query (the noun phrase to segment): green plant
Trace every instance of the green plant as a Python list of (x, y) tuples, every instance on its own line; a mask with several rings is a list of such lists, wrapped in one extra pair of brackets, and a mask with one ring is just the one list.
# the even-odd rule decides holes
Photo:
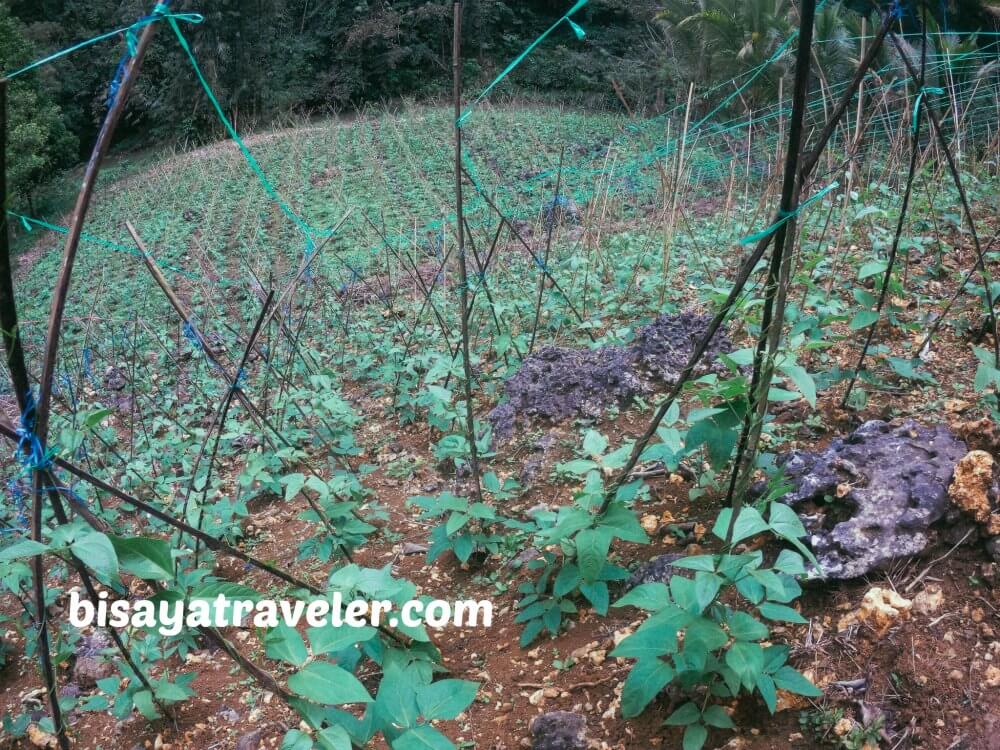
[[(732, 720), (717, 702), (744, 694), (758, 694), (770, 711), (775, 712), (778, 688), (816, 698), (822, 693), (788, 663), (789, 647), (771, 644), (771, 628), (764, 622), (803, 623), (807, 622), (790, 604), (802, 593), (795, 577), (805, 574), (804, 555), (811, 557), (799, 540), (806, 534), (797, 516), (786, 505), (770, 501), (768, 521), (753, 507), (745, 507), (736, 519), (731, 541), (734, 545), (760, 533), (769, 532), (795, 545), (802, 551), (782, 550), (772, 565), (765, 565), (763, 553), (697, 555), (676, 561), (673, 565), (693, 574), (674, 574), (667, 583), (643, 583), (615, 602), (614, 607), (634, 606), (650, 613), (648, 619), (610, 654), (615, 657), (638, 660), (622, 688), (622, 713), (626, 718), (639, 715), (666, 685), (673, 684), (694, 699), (683, 704), (666, 719), (667, 725), (684, 726), (684, 750), (699, 750), (707, 740), (709, 727), (733, 729)], [(723, 510), (714, 525), (713, 534), (725, 542), (730, 523), (731, 509)], [(754, 614), (729, 605), (735, 595), (741, 598)]]

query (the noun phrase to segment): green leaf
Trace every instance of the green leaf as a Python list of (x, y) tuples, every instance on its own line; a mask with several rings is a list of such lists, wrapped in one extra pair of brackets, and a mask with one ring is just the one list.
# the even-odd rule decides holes
[(600, 517), (599, 523), (602, 528), (608, 529), (618, 538), (624, 541), (640, 544), (646, 544), (649, 540), (634, 512), (620, 502), (616, 501), (611, 503), (604, 515)]
[(715, 572), (715, 558), (711, 555), (699, 555), (682, 558), (671, 563), (672, 566), (696, 571), (700, 571)]
[(586, 580), (591, 581), (596, 580), (607, 558), (612, 538), (610, 531), (604, 528), (583, 529), (575, 536), (575, 541), (578, 565), (581, 573)]
[(470, 521), (469, 516), (463, 513), (452, 513), (449, 518), (446, 524), (446, 535), (451, 536), (465, 526)]
[(593, 457), (597, 457), (602, 456), (608, 447), (609, 443), (606, 437), (594, 430), (589, 430), (584, 437), (583, 445), (583, 449), (585, 453)]
[(421, 715), (428, 720), (453, 720), (473, 702), (479, 687), (479, 683), (456, 679), (444, 679), (423, 687), (417, 690), (417, 702)]
[(151, 721), (160, 718), (160, 714), (155, 705), (152, 693), (148, 690), (142, 690), (135, 693), (133, 697), (133, 702), (137, 710), (147, 719)]
[(106, 696), (98, 694), (92, 696), (84, 701), (78, 708), (83, 711), (102, 711), (107, 710), (110, 706), (110, 702)]
[(713, 602), (715, 598), (722, 586), (723, 580), (717, 574), (700, 571), (696, 574), (695, 579), (694, 594), (698, 609), (698, 613), (704, 611), (706, 607)]
[(713, 704), (706, 709), (703, 714), (703, 720), (707, 725), (722, 729), (736, 729), (735, 725), (728, 713), (720, 706)]
[[(744, 506), (740, 511), (734, 527), (732, 543), (735, 544), (749, 537), (767, 530), (770, 528), (758, 511), (751, 506)], [(719, 514), (713, 529), (713, 534), (725, 542), (732, 514), (732, 508), (724, 508)]]
[[(192, 690), (182, 684), (176, 683), (172, 683), (164, 679), (157, 684), (155, 688), (155, 697), (162, 701), (173, 702), (183, 701), (194, 694)], [(192, 680), (195, 675), (191, 674)]]
[(201, 585), (192, 591), (190, 598), (197, 599), (214, 600), (220, 595), (224, 596), (230, 603), (236, 601), (248, 601), (257, 602), (261, 600), (262, 595), (256, 591), (244, 585), (223, 581), (216, 581)]
[(701, 715), (701, 711), (697, 705), (690, 701), (678, 707), (663, 723), (669, 726), (686, 726), (694, 723), (700, 721)]
[(307, 633), (312, 653), (317, 656), (341, 651), (356, 644), (368, 641), (377, 634), (377, 630), (370, 626), (355, 628), (347, 626), (333, 627), (328, 625), (320, 627), (311, 627), (307, 629)]
[(757, 677), (763, 673), (764, 661), (763, 649), (759, 644), (742, 641), (736, 641), (726, 650), (725, 664), (747, 682), (753, 684)]
[(782, 667), (773, 675), (773, 679), (776, 686), (785, 690), (808, 697), (821, 697), (823, 694), (821, 690), (814, 685), (798, 671), (787, 665)]
[(575, 564), (566, 562), (560, 570), (553, 583), (553, 594), (557, 597), (564, 597), (579, 586), (581, 579), (579, 567)]
[(83, 425), (84, 429), (89, 429), (98, 426), (102, 421), (114, 412), (110, 409), (102, 409), (91, 413), (84, 419)]
[(682, 746), (683, 750), (701, 750), (707, 740), (708, 732), (705, 726), (700, 724), (692, 724), (687, 727), (684, 734)]
[(685, 630), (685, 648), (686, 652), (692, 646), (700, 648), (705, 652), (711, 652), (725, 645), (729, 640), (729, 636), (714, 622), (704, 617), (699, 617), (691, 622)]
[(774, 566), (775, 569), (790, 575), (795, 576), (805, 575), (806, 571), (802, 555), (792, 550), (784, 549), (779, 554)]
[(770, 620), (798, 624), (807, 624), (808, 620), (803, 617), (795, 610), (790, 607), (770, 602), (763, 602), (758, 608), (762, 616)]
[(757, 689), (772, 715), (776, 712), (776, 690), (774, 682), (769, 675), (764, 674), (758, 676), (755, 681)]
[(889, 356), (887, 359), (894, 372), (902, 378), (916, 381), (934, 383), (936, 381), (930, 373), (919, 369), (922, 363), (919, 358), (906, 359)]
[(863, 310), (855, 314), (849, 326), (851, 330), (856, 331), (870, 326), (878, 321), (879, 317), (877, 312), (869, 310)]
[(858, 275), (858, 280), (863, 280), (870, 277), (884, 273), (888, 266), (887, 261), (879, 259), (880, 260), (874, 260), (864, 264), (860, 269)]
[(769, 527), (778, 536), (789, 541), (797, 541), (808, 535), (798, 515), (787, 505), (777, 502), (772, 502), (770, 506), (769, 521)]
[(617, 608), (619, 607), (632, 606), (649, 611), (658, 611), (670, 604), (670, 595), (668, 587), (663, 582), (652, 582), (637, 586), (615, 602), (612, 606)]
[(635, 665), (624, 682), (621, 697), (622, 714), (624, 718), (632, 718), (639, 715), (656, 696), (674, 677), (673, 669), (663, 661), (655, 659), (640, 659)]
[(668, 624), (655, 624), (651, 625), (649, 620), (634, 633), (623, 639), (610, 655), (616, 658), (636, 658), (640, 660), (653, 658), (677, 651), (677, 628)]
[(816, 406), (817, 391), (815, 382), (812, 376), (801, 366), (789, 363), (781, 364), (779, 368), (792, 382), (805, 399), (812, 407)]
[(333, 725), (317, 732), (316, 737), (317, 744), (321, 750), (352, 750), (352, 744), (350, 735), (344, 728), (338, 725)]
[(29, 539), (22, 539), (0, 550), (0, 562), (6, 562), (18, 559), (32, 557), (43, 553), (51, 549), (48, 545)]
[(370, 703), (372, 699), (364, 687), (353, 674), (339, 667), (324, 661), (314, 661), (288, 679), (288, 688), (300, 696), (321, 704), (328, 705), (356, 703)]
[(422, 725), (407, 731), (391, 743), (392, 750), (454, 750), (454, 745), (441, 733), (429, 725)]
[(170, 544), (165, 540), (141, 537), (121, 537), (108, 536), (116, 552), (119, 564), (125, 572), (145, 580), (171, 580), (173, 576), (173, 560)]
[(269, 658), (280, 660), (297, 667), (303, 666), (308, 658), (308, 653), (301, 635), (293, 628), (283, 623), (267, 632), (264, 639), (266, 654)]
[(115, 549), (107, 535), (94, 531), (79, 538), (70, 545), (70, 549), (102, 582), (109, 582), (118, 578), (118, 560)]
[(597, 581), (595, 582), (585, 582), (580, 584), (580, 591), (583, 595), (592, 605), (597, 613), (603, 617), (607, 614), (609, 603), (609, 591), (606, 581)]
[(765, 639), (769, 636), (769, 629), (762, 623), (747, 613), (738, 611), (733, 613), (729, 618), (727, 625), (730, 633), (734, 638), (744, 641), (757, 641)]
[(294, 729), (287, 732), (283, 739), (280, 750), (313, 750), (313, 742), (311, 737), (307, 734), (297, 729)]
[(285, 500), (290, 501), (300, 492), (305, 485), (306, 481), (305, 475), (298, 473), (294, 473), (281, 478), (280, 483), (285, 485)]

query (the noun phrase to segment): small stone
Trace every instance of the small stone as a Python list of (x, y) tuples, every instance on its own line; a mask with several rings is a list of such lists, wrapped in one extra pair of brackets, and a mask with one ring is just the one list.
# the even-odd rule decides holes
[(957, 669), (953, 669), (948, 675), (949, 679), (956, 682), (960, 682), (965, 678), (964, 674), (961, 670)]
[(940, 586), (936, 584), (928, 584), (921, 592), (917, 594), (913, 601), (913, 609), (919, 613), (925, 615), (931, 615), (937, 612), (943, 604), (944, 600), (943, 592)]
[(76, 657), (73, 672), (73, 678), (81, 690), (86, 691), (94, 689), (98, 681), (114, 675), (114, 665), (98, 656), (85, 655)]
[(909, 600), (904, 598), (891, 589), (883, 589), (879, 587), (874, 587), (866, 593), (858, 610), (842, 617), (838, 623), (838, 632), (843, 632), (858, 623), (867, 625), (879, 636), (884, 635), (892, 625), (901, 620), (908, 619), (913, 603)]
[(535, 719), (531, 725), (531, 732), (533, 739), (531, 746), (532, 750), (583, 750), (587, 749), (586, 733), (587, 727), (585, 718), (579, 714), (562, 711), (557, 711), (544, 714)]
[(844, 737), (852, 731), (855, 725), (854, 720), (847, 717), (843, 717), (835, 725), (833, 731), (839, 737)]
[(33, 746), (41, 748), (58, 748), (58, 742), (55, 736), (44, 731), (34, 724), (28, 725), (27, 734), (28, 738)]
[(1000, 668), (994, 665), (987, 666), (985, 673), (985, 678), (983, 683), (986, 687), (993, 688), (1000, 687)]
[(658, 529), (660, 524), (660, 520), (657, 516), (650, 514), (642, 516), (641, 523), (642, 527), (649, 535), (654, 535)]
[(978, 523), (987, 523), (992, 509), (989, 497), (989, 492), (993, 481), (994, 465), (993, 457), (985, 451), (973, 450), (961, 459), (955, 467), (954, 476), (948, 491), (949, 496), (955, 505), (972, 516)]
[(256, 729), (240, 737), (236, 743), (235, 750), (258, 750), (262, 736), (261, 729)]
[(401, 554), (404, 556), (410, 556), (424, 553), (428, 551), (428, 545), (420, 544), (409, 542), (405, 542), (402, 547)]

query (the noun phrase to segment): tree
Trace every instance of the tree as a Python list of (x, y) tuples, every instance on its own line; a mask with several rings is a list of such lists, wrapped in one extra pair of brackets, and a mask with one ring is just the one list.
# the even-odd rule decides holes
[[(77, 142), (66, 126), (61, 109), (44, 90), (32, 81), (33, 73), (12, 80), (8, 93), (8, 151), (9, 157), (8, 174), (13, 204), (24, 203), (33, 211), (33, 195), (39, 185), (51, 175), (53, 171), (70, 163), (76, 155)], [(7, 72), (30, 61), (34, 51), (25, 37), (20, 23), (11, 17), (5, 5), (0, 4), (0, 70)]]

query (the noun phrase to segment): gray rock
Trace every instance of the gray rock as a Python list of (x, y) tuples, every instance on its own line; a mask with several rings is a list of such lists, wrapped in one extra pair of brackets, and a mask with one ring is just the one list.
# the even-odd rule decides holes
[(541, 556), (541, 552), (536, 547), (528, 547), (508, 562), (507, 567), (514, 570), (519, 569)]
[(262, 736), (261, 730), (256, 729), (240, 737), (235, 746), (235, 750), (257, 750), (261, 742)]
[(125, 369), (113, 365), (106, 368), (104, 376), (104, 385), (108, 390), (117, 391), (123, 390), (128, 383)]
[(554, 711), (542, 715), (536, 718), (531, 725), (532, 743), (532, 750), (583, 750), (587, 747), (586, 734), (587, 727), (585, 718), (579, 714), (562, 711)]
[(599, 417), (608, 405), (627, 403), (645, 390), (634, 369), (634, 354), (626, 348), (608, 346), (590, 350), (555, 347), (546, 347), (524, 360), (517, 372), (504, 385), (505, 402), (490, 412), (488, 416), (498, 437), (508, 439), (513, 433), (516, 424), (529, 422), (538, 418), (555, 421), (578, 416)]
[(956, 463), (966, 454), (966, 447), (946, 426), (925, 427), (910, 419), (896, 427), (881, 421), (868, 421), (845, 438), (835, 440), (822, 452), (794, 451), (778, 459), (793, 489), (782, 500), (798, 510), (809, 534), (808, 541), (821, 565), (823, 576), (839, 580), (860, 577), (896, 558), (918, 554), (928, 545), (928, 527), (943, 517), (949, 507), (947, 492)]
[(240, 719), (240, 714), (235, 710), (227, 706), (223, 705), (218, 713), (219, 717), (231, 724), (237, 723)]
[[(687, 364), (697, 344), (705, 333), (712, 319), (710, 315), (700, 315), (690, 312), (660, 315), (653, 322), (639, 329), (634, 348), (639, 364), (657, 378), (667, 384), (676, 383)], [(699, 376), (712, 372), (725, 377), (731, 371), (717, 358), (722, 354), (727, 354), (735, 348), (729, 337), (721, 330), (716, 332), (693, 374)]]
[[(629, 347), (609, 346), (583, 350), (549, 346), (525, 359), (518, 370), (504, 385), (505, 401), (488, 415), (498, 439), (506, 440), (513, 434), (515, 425), (527, 423), (539, 418), (552, 421), (582, 416), (598, 419), (608, 405), (623, 405), (649, 390), (641, 375), (646, 372), (651, 379), (668, 384), (675, 384), (710, 321), (709, 316), (686, 313), (663, 315), (638, 331), (635, 343)], [(729, 372), (717, 357), (734, 349), (732, 342), (722, 331), (718, 331), (694, 373), (697, 377), (713, 371), (725, 376)]]
[(86, 691), (95, 688), (98, 681), (113, 675), (115, 671), (113, 664), (98, 656), (77, 656), (73, 670), (73, 680), (80, 690)]
[(691, 572), (681, 568), (675, 569), (673, 563), (685, 557), (685, 554), (673, 553), (667, 553), (656, 557), (643, 564), (633, 572), (625, 582), (623, 588), (628, 591), (642, 584), (658, 582), (669, 583), (671, 576), (677, 574), (689, 576)]
[(992, 538), (986, 542), (986, 551), (995, 562), (1000, 563), (1000, 536)]

